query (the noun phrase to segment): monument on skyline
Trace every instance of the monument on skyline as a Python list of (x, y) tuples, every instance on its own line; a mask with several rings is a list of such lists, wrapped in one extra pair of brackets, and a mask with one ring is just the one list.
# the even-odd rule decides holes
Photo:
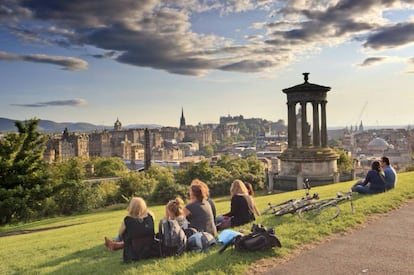
[[(326, 111), (327, 97), (327, 93), (332, 88), (315, 84), (309, 83), (309, 73), (303, 73), (304, 77), (304, 83), (288, 88), (282, 90), (287, 96), (288, 118), (288, 148), (279, 156), (280, 162), (280, 172), (276, 181), (276, 188), (281, 189), (301, 189), (304, 178), (308, 178), (313, 186), (333, 183), (339, 181), (337, 169), (337, 164), (338, 154), (327, 145), (328, 138), (327, 133), (327, 115)], [(308, 106), (312, 107), (312, 126), (308, 121)]]

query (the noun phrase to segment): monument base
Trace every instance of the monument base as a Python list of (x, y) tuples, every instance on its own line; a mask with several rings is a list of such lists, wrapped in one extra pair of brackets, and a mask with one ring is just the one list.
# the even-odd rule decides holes
[(306, 177), (309, 179), (311, 186), (316, 186), (330, 184), (337, 182), (339, 182), (339, 177), (337, 169), (337, 163), (338, 155), (332, 148), (309, 147), (304, 148), (290, 148), (286, 150), (279, 156), (281, 167), (279, 175), (274, 180), (274, 189), (287, 190), (303, 189), (303, 181)]

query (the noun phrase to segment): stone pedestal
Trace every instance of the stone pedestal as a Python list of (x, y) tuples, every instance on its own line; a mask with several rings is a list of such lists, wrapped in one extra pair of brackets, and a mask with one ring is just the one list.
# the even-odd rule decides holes
[(290, 190), (301, 189), (303, 188), (302, 184), (304, 179), (307, 178), (310, 180), (311, 186), (323, 185), (338, 182), (338, 177), (337, 162), (338, 156), (335, 151), (330, 148), (324, 148), (317, 147), (313, 148), (304, 148), (288, 149), (284, 151), (280, 157), (281, 163), (281, 170), (276, 183), (274, 186), (279, 189)]

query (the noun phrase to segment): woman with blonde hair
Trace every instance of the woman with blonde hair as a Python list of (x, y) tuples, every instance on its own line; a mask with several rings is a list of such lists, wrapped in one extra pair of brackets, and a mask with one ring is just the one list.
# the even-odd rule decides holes
[(227, 213), (222, 216), (229, 217), (231, 220), (231, 226), (238, 226), (249, 223), (255, 219), (253, 207), (250, 196), (249, 197), (248, 191), (244, 183), (240, 180), (235, 180), (231, 185), (230, 189), (231, 197), (231, 210)]
[(200, 184), (200, 180), (197, 179), (192, 181), (189, 189), (190, 197), (190, 203), (187, 204), (184, 209), (184, 215), (188, 218), (186, 219), (190, 222), (189, 226), (201, 232), (202, 231), (207, 232), (215, 236), (217, 233), (216, 227), (214, 222), (214, 218), (212, 208), (209, 202), (207, 201), (208, 197), (208, 190), (205, 184)]
[(110, 250), (115, 250), (123, 248), (123, 261), (126, 262), (134, 261), (158, 256), (158, 249), (154, 241), (154, 216), (147, 208), (145, 200), (140, 197), (133, 197), (131, 200), (127, 209), (128, 213), (121, 224), (118, 236), (123, 240), (118, 242), (114, 242), (105, 237), (105, 244)]

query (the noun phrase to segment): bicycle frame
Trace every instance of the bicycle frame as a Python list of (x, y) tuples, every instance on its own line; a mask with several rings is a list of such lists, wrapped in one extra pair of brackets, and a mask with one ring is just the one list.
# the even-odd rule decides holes
[(303, 184), (303, 186), (305, 190), (305, 196), (301, 198), (297, 199), (292, 199), (276, 204), (268, 203), (268, 208), (267, 208), (260, 214), (268, 214), (271, 210), (273, 214), (277, 216), (281, 216), (285, 214), (289, 213), (293, 214), (294, 213), (299, 209), (307, 205), (312, 201), (315, 199), (319, 199), (319, 195), (315, 192), (311, 197), (309, 192), (311, 188), (309, 183), (309, 179), (305, 177)]

